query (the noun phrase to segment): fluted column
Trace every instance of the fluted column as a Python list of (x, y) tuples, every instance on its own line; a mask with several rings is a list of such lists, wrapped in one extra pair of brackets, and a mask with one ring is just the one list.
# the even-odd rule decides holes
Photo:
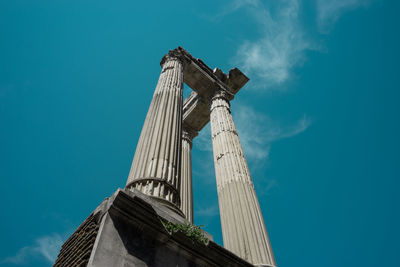
[(127, 182), (127, 188), (134, 188), (156, 199), (179, 212), (180, 200), (179, 190), (180, 186), (179, 178), (180, 174), (182, 122), (182, 102), (183, 80), (183, 62), (181, 61), (179, 53), (174, 50), (165, 56), (161, 62), (162, 69), (141, 133), (136, 150)]
[(248, 167), (230, 110), (230, 104), (224, 91), (218, 91), (211, 100), (211, 113), (210, 117), (214, 159), (222, 230), (224, 247), (230, 250), (241, 257), (255, 265), (264, 266), (276, 266), (268, 235)]
[(193, 199), (192, 176), (192, 171), (191, 152), (193, 137), (197, 136), (197, 132), (194, 131), (184, 126), (182, 132), (182, 151), (181, 174), (181, 185), (180, 189), (181, 203), (181, 210), (184, 214), (186, 218), (189, 222), (193, 224)]

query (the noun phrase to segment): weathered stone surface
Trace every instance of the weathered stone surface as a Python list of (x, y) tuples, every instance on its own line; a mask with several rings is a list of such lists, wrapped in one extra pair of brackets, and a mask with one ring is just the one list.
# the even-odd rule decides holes
[(209, 108), (209, 100), (201, 98), (196, 92), (192, 92), (190, 96), (185, 99), (183, 106), (183, 124), (192, 129), (199, 131), (209, 122), (210, 115)]
[(212, 99), (211, 110), (211, 126), (214, 160), (222, 230), (224, 247), (230, 250), (244, 259), (256, 265), (267, 266), (276, 266), (274, 257), (263, 218), (248, 167), (233, 119), (231, 115), (228, 97), (224, 91), (218, 91)]
[[(219, 69), (212, 70), (199, 59), (194, 59), (184, 48), (178, 47), (167, 54), (161, 61), (162, 70), (139, 140), (127, 182), (127, 188), (135, 188), (163, 202), (180, 213), (178, 207), (182, 207), (179, 190), (180, 186), (181, 156), (181, 144), (180, 140), (182, 122), (186, 128), (198, 132), (208, 123), (210, 115), (209, 110), (209, 100), (217, 88), (223, 88), (231, 99), (249, 79), (238, 69), (232, 69), (228, 76)], [(185, 101), (182, 108), (182, 97), (183, 81), (195, 91)], [(185, 203), (182, 205), (187, 207), (191, 203)]]
[[(126, 189), (117, 191), (113, 196), (103, 202), (78, 229), (64, 245), (55, 264), (56, 267), (75, 266), (107, 267), (158, 266), (251, 266), (246, 260), (258, 266), (276, 266), (261, 212), (243, 152), (230, 111), (229, 102), (249, 79), (237, 68), (230, 70), (228, 75), (217, 68), (212, 71), (202, 60), (193, 58), (184, 48), (178, 47), (167, 54), (161, 61), (162, 71), (141, 133), (128, 179)], [(191, 150), (193, 138), (211, 119), (211, 125), (215, 167), (224, 244), (232, 253), (211, 241), (207, 246), (191, 240), (181, 232), (168, 234), (161, 221), (177, 223), (193, 223), (193, 208)], [(183, 102), (182, 101), (183, 81), (195, 91)]]
[[(253, 266), (212, 241), (207, 245), (199, 243), (190, 239), (182, 232), (168, 233), (161, 222), (162, 220), (181, 224), (187, 222), (165, 206), (134, 189), (131, 191), (118, 189), (110, 198), (105, 200), (89, 218), (96, 215), (100, 222), (94, 244), (90, 252), (90, 258), (83, 265), (76, 261), (71, 261), (69, 265), (54, 265), (73, 267), (77, 266), (100, 267), (114, 267), (153, 266), (157, 267), (196, 266)], [(204, 233), (209, 239), (213, 238), (205, 232)], [(73, 253), (73, 250), (65, 252)], [(58, 258), (61, 259), (62, 253)]]
[(137, 147), (127, 182), (127, 188), (134, 188), (146, 194), (158, 199), (165, 204), (179, 213), (180, 199), (179, 191), (180, 183), (179, 179), (181, 155), (181, 145), (182, 103), (183, 77), (183, 61), (181, 56), (172, 51), (162, 59), (162, 69), (157, 86), (144, 123)]
[(239, 69), (235, 68), (230, 70), (228, 75), (217, 68), (213, 70), (206, 65), (201, 59), (196, 59), (181, 47), (174, 49), (182, 54), (185, 61), (184, 72), (184, 82), (194, 91), (189, 97), (184, 100), (183, 109), (183, 120), (186, 125), (192, 129), (199, 131), (210, 121), (210, 113), (209, 109), (210, 101), (216, 90), (222, 89), (227, 92), (230, 101), (249, 80)]
[[(183, 109), (183, 123), (189, 127), (198, 131), (199, 131), (209, 122), (210, 118), (210, 109), (209, 111), (210, 100), (212, 96), (219, 87), (214, 86), (210, 86), (207, 90), (203, 90), (203, 95), (199, 95), (196, 91), (191, 93), (191, 95), (184, 100)], [(233, 99), (234, 96), (242, 87), (249, 79), (245, 76), (237, 68), (230, 70), (230, 74), (234, 75), (235, 79), (227, 80), (233, 87), (228, 87), (231, 93), (228, 98)], [(237, 74), (240, 73), (241, 75)]]
[(98, 231), (100, 223), (100, 217), (98, 212), (93, 212), (78, 228), (75, 232), (63, 245), (61, 249), (58, 257), (53, 267), (86, 266), (89, 260), (90, 255), (92, 251)]
[(176, 48), (178, 49), (172, 50), (180, 53), (183, 57), (185, 61), (184, 78), (184, 82), (196, 92), (200, 97), (208, 97), (213, 94), (215, 90), (221, 89), (227, 92), (231, 98), (246, 84), (249, 79), (237, 68), (231, 69), (228, 76), (219, 69), (217, 68), (213, 70), (206, 65), (201, 59), (196, 59), (181, 47)]

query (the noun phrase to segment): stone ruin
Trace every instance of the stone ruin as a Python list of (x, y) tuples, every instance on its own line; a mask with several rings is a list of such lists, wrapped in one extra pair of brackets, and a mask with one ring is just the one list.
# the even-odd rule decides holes
[[(248, 167), (230, 109), (230, 102), (249, 79), (237, 68), (231, 69), (227, 75), (218, 68), (212, 70), (201, 60), (195, 58), (179, 46), (163, 57), (160, 64), (162, 69), (141, 133), (125, 188), (119, 189), (111, 196), (102, 202), (63, 245), (54, 267), (88, 266), (92, 267), (171, 266), (276, 266), (268, 235)], [(209, 234), (193, 226), (193, 208), (191, 150), (193, 140), (209, 121), (211, 125), (211, 133), (222, 231), (224, 248), (214, 242)], [(183, 231), (172, 231), (165, 225), (184, 225), (193, 231), (197, 231), (209, 241), (205, 243), (195, 240)], [(182, 94), (184, 82), (194, 91), (184, 101)]]

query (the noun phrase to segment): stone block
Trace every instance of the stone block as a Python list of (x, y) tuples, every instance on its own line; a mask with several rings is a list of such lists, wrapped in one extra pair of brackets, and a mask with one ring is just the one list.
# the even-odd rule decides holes
[[(183, 232), (168, 233), (161, 221), (167, 221), (181, 224), (188, 223), (184, 218), (151, 198), (136, 190), (126, 190), (118, 189), (111, 197), (103, 201), (100, 205), (78, 229), (64, 245), (54, 267), (75, 266), (102, 267), (127, 267), (140, 266), (169, 267), (216, 266), (254, 266), (247, 262), (212, 241), (212, 236), (203, 231), (204, 235), (210, 239), (208, 246), (188, 238)], [(78, 242), (71, 242), (82, 235), (78, 234), (91, 222), (96, 234), (87, 240), (83, 238), (81, 242), (83, 246), (89, 248), (89, 256), (87, 250), (79, 249), (75, 246)], [(84, 256), (76, 252), (82, 251)]]

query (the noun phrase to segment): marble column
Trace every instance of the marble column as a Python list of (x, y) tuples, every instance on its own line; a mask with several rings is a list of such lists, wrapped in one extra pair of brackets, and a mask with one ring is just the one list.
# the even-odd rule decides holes
[(215, 169), (217, 182), (217, 187), (224, 247), (230, 250), (239, 256), (253, 264), (259, 266), (276, 266), (276, 264), (263, 218), (248, 167), (230, 110), (230, 104), (227, 95), (224, 91), (217, 91), (211, 101), (210, 114), (211, 129)]
[(190, 129), (184, 126), (182, 132), (182, 151), (181, 174), (181, 185), (180, 189), (181, 205), (180, 207), (186, 218), (193, 225), (193, 199), (192, 176), (192, 171), (191, 152), (193, 137), (197, 136), (197, 132)]
[(180, 175), (182, 122), (182, 115), (183, 69), (183, 62), (178, 52), (174, 50), (164, 57), (161, 62), (162, 69), (142, 130), (138, 143), (128, 178), (126, 187), (129, 189), (134, 188), (158, 200), (181, 214), (179, 209), (180, 205), (180, 197), (179, 193), (180, 183), (179, 179)]

